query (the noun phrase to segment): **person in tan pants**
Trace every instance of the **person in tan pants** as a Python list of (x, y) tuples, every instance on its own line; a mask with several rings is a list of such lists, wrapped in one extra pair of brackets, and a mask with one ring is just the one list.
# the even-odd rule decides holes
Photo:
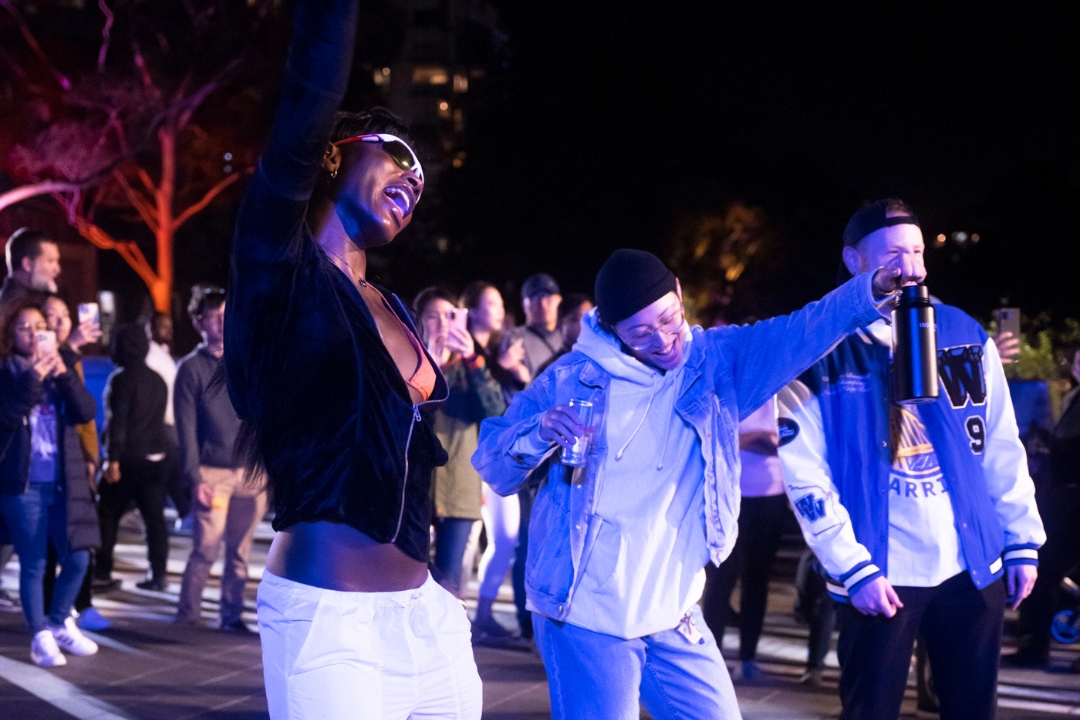
[(196, 286), (188, 309), (195, 328), (203, 338), (203, 343), (181, 361), (176, 379), (174, 404), (184, 476), (193, 489), (193, 515), (192, 550), (183, 576), (176, 623), (195, 624), (199, 621), (203, 591), (213, 563), (217, 559), (224, 539), (225, 559), (221, 582), (221, 629), (230, 631), (251, 632), (242, 619), (244, 586), (248, 575), (247, 561), (257, 526), (267, 509), (267, 496), (263, 480), (249, 481), (234, 454), (240, 423), (223, 384), (212, 382), (223, 352), (225, 293), (219, 288)]

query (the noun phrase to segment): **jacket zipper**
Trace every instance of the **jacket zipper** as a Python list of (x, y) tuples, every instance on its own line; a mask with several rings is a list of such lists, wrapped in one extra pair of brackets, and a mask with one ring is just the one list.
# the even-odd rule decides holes
[(409, 469), (409, 452), (413, 433), (416, 423), (420, 422), (421, 418), (419, 410), (419, 404), (413, 405), (413, 416), (408, 434), (405, 448), (404, 467), (404, 472), (398, 522), (394, 535), (389, 542), (394, 543), (399, 535), (403, 519)]

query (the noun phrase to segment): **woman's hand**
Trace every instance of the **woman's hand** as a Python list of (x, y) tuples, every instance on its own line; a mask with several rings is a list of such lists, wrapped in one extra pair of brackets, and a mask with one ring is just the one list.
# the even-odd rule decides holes
[(39, 381), (44, 381), (48, 377), (50, 377), (57, 358), (55, 355), (47, 355), (38, 358), (33, 361), (32, 370), (38, 377)]
[(475, 354), (475, 344), (470, 334), (465, 330), (454, 324), (449, 324), (448, 333), (444, 345), (445, 348), (466, 358), (472, 358)]
[(543, 414), (540, 421), (539, 434), (540, 438), (546, 442), (555, 443), (564, 448), (570, 448), (577, 438), (584, 436), (588, 429), (582, 425), (576, 411), (568, 405), (559, 405), (550, 409)]
[(497, 361), (500, 366), (507, 370), (512, 370), (524, 364), (524, 355), (523, 338), (520, 337), (515, 339), (510, 343), (501, 351)]
[(49, 377), (54, 378), (64, 374), (69, 370), (58, 353), (53, 356), (53, 363), (52, 368), (50, 371)]
[(97, 341), (101, 338), (102, 334), (99, 324), (90, 319), (78, 325), (71, 333), (68, 338), (67, 343), (72, 349), (77, 350), (83, 346)]

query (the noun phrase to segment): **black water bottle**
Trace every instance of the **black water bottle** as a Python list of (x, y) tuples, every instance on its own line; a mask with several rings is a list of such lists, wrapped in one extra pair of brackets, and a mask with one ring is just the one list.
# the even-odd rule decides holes
[(939, 392), (937, 357), (935, 311), (930, 301), (928, 289), (923, 284), (902, 287), (899, 301), (892, 314), (893, 342), (892, 377), (892, 389), (893, 401), (902, 404), (915, 404), (933, 401), (938, 398)]

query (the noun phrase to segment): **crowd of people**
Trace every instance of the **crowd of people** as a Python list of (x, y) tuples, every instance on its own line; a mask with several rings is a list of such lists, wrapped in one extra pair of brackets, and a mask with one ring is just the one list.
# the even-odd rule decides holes
[[(989, 334), (963, 311), (935, 301), (940, 395), (918, 405), (895, 402), (889, 379), (895, 342), (888, 321), (901, 288), (925, 281), (923, 233), (913, 209), (894, 197), (867, 204), (848, 221), (840, 254), (845, 277), (837, 289), (791, 315), (703, 329), (688, 322), (679, 281), (658, 257), (641, 250), (619, 249), (599, 268), (592, 295), (563, 294), (555, 277), (540, 272), (521, 283), (522, 325), (515, 326), (496, 285), (478, 280), (461, 289), (427, 287), (408, 304), (368, 275), (368, 255), (408, 227), (426, 181), (403, 121), (388, 111), (339, 112), (351, 65), (357, 2), (299, 2), (278, 118), (239, 211), (228, 287), (196, 286), (186, 312), (203, 342), (177, 363), (171, 355), (172, 316), (114, 328), (101, 433), (80, 366), (80, 349), (101, 338), (93, 319), (74, 324), (57, 290), (59, 247), (40, 232), (21, 230), (7, 241), (8, 278), (0, 295), (0, 519), (20, 562), (20, 598), (35, 664), (51, 667), (98, 648), (81, 630), (108, 626), (91, 597), (115, 589), (113, 552), (120, 517), (134, 502), (145, 526), (149, 570), (139, 589), (165, 590), (169, 500), (192, 527), (192, 549), (181, 583), (176, 623), (198, 624), (210, 568), (224, 548), (220, 628), (250, 633), (241, 616), (248, 558), (258, 522), (270, 511), (275, 532), (258, 592), (258, 616), (270, 717), (480, 717), (481, 687), (472, 644), (530, 643), (544, 660), (554, 717), (636, 718), (642, 705), (656, 718), (740, 718), (731, 678), (719, 650), (738, 583), (741, 677), (755, 680), (771, 567), (784, 531), (799, 527), (808, 548), (799, 566), (800, 612), (811, 626), (806, 680), (817, 682), (837, 622), (843, 719), (896, 717), (917, 637), (930, 664), (942, 718), (992, 718), (1005, 607), (1024, 607), (1027, 636), (1013, 664), (1045, 665), (1054, 588), (1078, 557), (1072, 523), (1080, 405), (1071, 394), (1051, 444), (1054, 490), (1041, 515), (1002, 367), (1016, 344)], [(492, 609), (508, 573), (512, 576), (518, 627), (498, 623)], [(477, 605), (471, 619), (460, 602), (477, 563)], [(1037, 575), (1047, 517), (1051, 571)]]

